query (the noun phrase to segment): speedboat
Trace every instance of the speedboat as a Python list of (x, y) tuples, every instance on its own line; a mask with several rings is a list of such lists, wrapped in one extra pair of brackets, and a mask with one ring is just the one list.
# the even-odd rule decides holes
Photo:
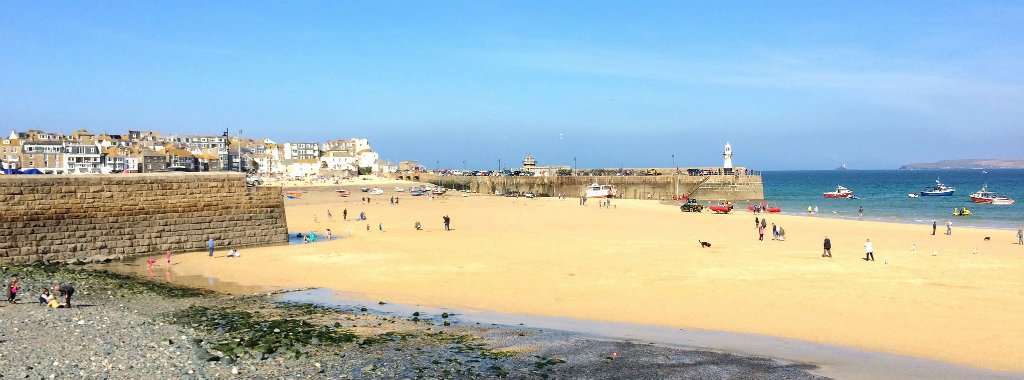
[(999, 197), (992, 199), (991, 204), (998, 205), (1007, 205), (1012, 204), (1014, 203), (1014, 199), (1010, 199), (1005, 197)]
[(949, 187), (943, 184), (938, 180), (936, 180), (936, 186), (926, 188), (925, 190), (920, 192), (920, 196), (951, 196), (955, 192), (955, 188)]
[(601, 185), (594, 183), (586, 188), (585, 193), (586, 198), (614, 198), (616, 194), (615, 187), (612, 185)]
[(919, 198), (919, 195), (914, 193), (909, 193), (908, 196), (910, 198)]
[(846, 198), (852, 195), (852, 191), (840, 185), (835, 191), (822, 193), (825, 198)]

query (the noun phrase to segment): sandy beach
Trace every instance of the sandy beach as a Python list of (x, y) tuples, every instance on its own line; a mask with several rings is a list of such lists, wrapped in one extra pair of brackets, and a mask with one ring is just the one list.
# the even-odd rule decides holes
[[(285, 189), (304, 191), (303, 199), (285, 200), (290, 233), (317, 232), (318, 243), (241, 249), (241, 259), (226, 259), (227, 247), (220, 245), (213, 260), (204, 252), (176, 254), (172, 271), (179, 274), (209, 276), (244, 285), (323, 287), (362, 294), (369, 300), (514, 313), (770, 335), (930, 359), (987, 369), (1024, 372), (1024, 318), (1024, 248), (1016, 244), (1016, 231), (954, 228), (951, 236), (931, 234), (931, 226), (764, 214), (770, 225), (764, 241), (758, 241), (753, 214), (743, 209), (727, 215), (679, 212), (679, 208), (654, 201), (614, 200), (610, 209), (600, 208), (594, 199), (581, 207), (577, 198), (506, 198), (474, 194), (466, 198), (457, 193), (431, 199), (392, 191), (395, 186), (411, 187), (378, 180)], [(360, 202), (362, 184), (384, 188), (368, 205)], [(784, 227), (788, 241), (771, 241), (771, 222)], [(876, 262), (864, 262), (864, 243), (869, 237), (874, 244)], [(831, 237), (834, 258), (821, 258), (824, 235)], [(334, 188), (346, 188), (353, 196), (338, 198)], [(452, 231), (445, 231), (441, 218), (450, 215)], [(336, 239), (320, 242), (329, 227)], [(367, 213), (368, 221), (354, 221), (361, 211)], [(702, 249), (697, 240), (709, 241), (713, 247)], [(396, 194), (400, 204), (388, 202)], [(412, 228), (418, 220), (424, 230)], [(346, 208), (349, 220), (341, 220)]]

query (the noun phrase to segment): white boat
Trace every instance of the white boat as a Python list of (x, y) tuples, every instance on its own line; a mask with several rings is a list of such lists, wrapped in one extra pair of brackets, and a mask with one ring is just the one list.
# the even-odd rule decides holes
[(919, 198), (919, 195), (914, 193), (909, 193), (908, 196), (910, 198)]
[(601, 185), (594, 183), (586, 188), (585, 194), (586, 198), (614, 198), (616, 194), (615, 187), (612, 185)]
[(396, 192), (401, 192), (405, 191), (405, 188), (401, 187), (395, 187), (394, 190)]
[(385, 192), (381, 189), (374, 187), (373, 189), (368, 192), (371, 194), (376, 195), (380, 195), (384, 193)]
[(1000, 197), (992, 199), (990, 203), (996, 205), (1006, 205), (1013, 204), (1015, 200), (1004, 197)]
[(825, 198), (846, 198), (852, 196), (852, 191), (840, 185), (839, 185), (835, 191), (822, 193)]

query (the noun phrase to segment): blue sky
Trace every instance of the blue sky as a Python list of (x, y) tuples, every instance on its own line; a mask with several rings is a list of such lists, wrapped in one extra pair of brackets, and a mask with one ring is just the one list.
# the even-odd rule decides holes
[(0, 130), (27, 130), (121, 132), (134, 128), (181, 133), (218, 133), (226, 129), (281, 142), (363, 137), (387, 160), (418, 160), (430, 166), (488, 168), (518, 162), (529, 152), (543, 165), (577, 163), (579, 167), (669, 167), (674, 159), (679, 166), (719, 166), (724, 142), (733, 143), (736, 165), (766, 170), (830, 169), (844, 163), (853, 168), (895, 168), (904, 163), (963, 158), (1024, 158), (1024, 3), (1013, 1), (796, 2), (474, 1), (297, 1), (291, 2), (229, 1), (24, 2), (0, 1)]

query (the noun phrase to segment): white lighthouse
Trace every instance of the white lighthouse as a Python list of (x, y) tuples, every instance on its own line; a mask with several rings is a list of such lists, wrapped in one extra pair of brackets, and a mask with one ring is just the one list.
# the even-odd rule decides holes
[(729, 169), (733, 168), (732, 161), (732, 150), (731, 146), (728, 141), (725, 145), (723, 154), (724, 158), (724, 163), (723, 167)]

